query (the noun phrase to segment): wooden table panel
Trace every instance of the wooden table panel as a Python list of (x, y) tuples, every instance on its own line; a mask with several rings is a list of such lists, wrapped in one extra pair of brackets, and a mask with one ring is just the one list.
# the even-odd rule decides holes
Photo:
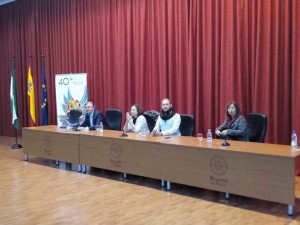
[(294, 204), (295, 187), (294, 180), (294, 158), (256, 154), (236, 152), (216, 149), (197, 148), (173, 146), (166, 146), (161, 153), (161, 157), (163, 168), (163, 178), (168, 181), (200, 187), (208, 189), (251, 197), (266, 200), (289, 204)]
[(105, 169), (149, 177), (159, 179), (161, 178), (160, 155), (160, 144), (148, 142), (141, 138), (134, 140), (126, 138), (122, 138), (116, 137), (114, 138), (102, 136), (88, 135), (83, 135), (80, 140), (80, 163), (83, 164)]
[(23, 140), (23, 145), (24, 153), (30, 155), (41, 157), (48, 159), (56, 160), (73, 163), (79, 163), (79, 136), (77, 132), (69, 130), (56, 128), (58, 126), (44, 126), (46, 127), (41, 127), (23, 128), (22, 132)]

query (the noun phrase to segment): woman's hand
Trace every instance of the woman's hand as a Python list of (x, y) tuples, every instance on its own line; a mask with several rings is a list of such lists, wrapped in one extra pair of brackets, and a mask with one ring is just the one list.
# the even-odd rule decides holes
[(222, 136), (226, 136), (228, 132), (227, 130), (228, 129), (224, 130), (221, 132)]
[(129, 112), (127, 112), (126, 115), (126, 120), (129, 122), (130, 119), (132, 118)]
[(219, 136), (221, 135), (221, 131), (220, 130), (216, 130), (215, 133), (218, 137)]

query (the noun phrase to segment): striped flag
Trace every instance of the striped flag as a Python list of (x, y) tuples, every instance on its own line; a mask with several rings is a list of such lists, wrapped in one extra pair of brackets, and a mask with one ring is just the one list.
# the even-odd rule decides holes
[(12, 124), (15, 128), (17, 131), (19, 128), (18, 114), (17, 103), (16, 86), (15, 72), (14, 57), (12, 59), (12, 65), (11, 78), (10, 95), (10, 104), (12, 116)]

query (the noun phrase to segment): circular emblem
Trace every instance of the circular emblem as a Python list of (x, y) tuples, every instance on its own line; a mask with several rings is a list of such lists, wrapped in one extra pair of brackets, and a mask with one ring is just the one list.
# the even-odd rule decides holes
[(44, 136), (44, 145), (46, 149), (48, 149), (52, 147), (52, 139), (48, 136)]
[(44, 150), (45, 154), (50, 155), (52, 155), (52, 139), (48, 136), (44, 136), (43, 143), (44, 141)]
[(223, 175), (227, 172), (228, 166), (226, 161), (223, 157), (219, 156), (213, 156), (210, 161), (210, 167), (213, 173), (220, 176)]
[(115, 143), (111, 145), (111, 154), (113, 158), (119, 158), (121, 155), (121, 146), (120, 148), (119, 144)]

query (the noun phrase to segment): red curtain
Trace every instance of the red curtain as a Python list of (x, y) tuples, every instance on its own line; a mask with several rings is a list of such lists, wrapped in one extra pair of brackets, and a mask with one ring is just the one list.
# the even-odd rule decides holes
[[(300, 4), (298, 0), (280, 0), (276, 1), (266, 0), (228, 0), (224, 1), (212, 0), (67, 0), (21, 0), (15, 3), (0, 7), (0, 85), (1, 89), (0, 104), (4, 106), (0, 110), (0, 135), (13, 135), (9, 105), (9, 96), (11, 61), (11, 56), (16, 55), (16, 73), (18, 97), (19, 118), (22, 126), (27, 126), (27, 85), (26, 62), (28, 55), (32, 54), (32, 68), (35, 80), (36, 103), (40, 103), (41, 83), (41, 56), (45, 55), (46, 73), (50, 124), (56, 124), (55, 74), (84, 72), (88, 73), (88, 88), (90, 99), (95, 102), (97, 108), (103, 111), (109, 108), (119, 108), (124, 112), (128, 111), (131, 104), (138, 103), (146, 110), (160, 110), (161, 98), (168, 97), (172, 100), (174, 108), (180, 113), (194, 114), (196, 121), (196, 132), (206, 132), (208, 128), (214, 129), (223, 121), (227, 102), (233, 99), (239, 103), (244, 115), (252, 111), (266, 113), (268, 118), (267, 142), (289, 144), (291, 131), (296, 128), (300, 137), (300, 107), (297, 100), (300, 96), (299, 88), (300, 84)], [(39, 125), (40, 117), (40, 105), (36, 104), (36, 118)]]

